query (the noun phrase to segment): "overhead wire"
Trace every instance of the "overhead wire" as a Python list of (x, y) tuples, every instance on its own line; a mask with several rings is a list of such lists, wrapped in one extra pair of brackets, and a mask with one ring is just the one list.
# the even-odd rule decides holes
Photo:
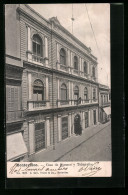
[[(99, 48), (98, 45), (95, 34), (91, 21), (91, 20), (89, 16), (88, 10), (86, 4), (85, 5), (87, 14), (90, 24), (94, 38), (97, 48), (99, 52), (102, 64), (103, 64), (102, 56)], [(105, 71), (107, 75), (107, 83), (108, 81), (108, 73)], [(102, 68), (101, 69), (102, 71)]]

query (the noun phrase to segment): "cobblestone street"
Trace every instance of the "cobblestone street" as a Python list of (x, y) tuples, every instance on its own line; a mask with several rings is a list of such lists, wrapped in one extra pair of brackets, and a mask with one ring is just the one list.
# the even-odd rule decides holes
[(66, 155), (59, 159), (59, 161), (107, 161), (111, 160), (111, 126), (110, 124), (104, 128), (100, 131), (95, 134), (94, 136), (90, 138), (80, 145), (72, 150), (72, 151), (66, 154)]

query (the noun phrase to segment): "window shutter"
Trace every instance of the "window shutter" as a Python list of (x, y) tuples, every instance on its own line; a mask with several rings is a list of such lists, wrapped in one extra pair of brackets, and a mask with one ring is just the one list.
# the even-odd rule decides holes
[(11, 87), (8, 87), (7, 85), (6, 90), (6, 107), (7, 111), (11, 111)]

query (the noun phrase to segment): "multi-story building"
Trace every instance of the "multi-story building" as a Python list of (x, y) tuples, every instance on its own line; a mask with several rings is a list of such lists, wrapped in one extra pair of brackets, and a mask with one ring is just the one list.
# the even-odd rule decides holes
[(8, 4), (5, 9), (5, 19), (6, 53), (5, 57), (6, 59), (6, 115), (7, 142), (7, 161), (27, 161), (36, 159), (36, 154), (51, 147), (52, 148), (59, 143), (77, 134), (81, 134), (81, 130), (85, 131), (88, 127), (96, 125), (98, 121), (98, 104), (99, 94), (98, 89), (97, 58), (91, 54), (91, 49), (87, 47), (61, 25), (57, 18), (53, 17), (47, 20), (27, 5), (21, 4)]
[(109, 87), (105, 85), (99, 84), (99, 122), (104, 123), (108, 121), (110, 119), (111, 115), (110, 99), (110, 91)]

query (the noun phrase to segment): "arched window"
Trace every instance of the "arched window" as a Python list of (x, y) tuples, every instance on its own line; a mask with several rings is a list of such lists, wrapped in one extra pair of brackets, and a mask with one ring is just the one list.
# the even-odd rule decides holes
[(78, 100), (79, 96), (79, 90), (78, 86), (75, 86), (74, 91), (74, 99), (77, 100)]
[(88, 91), (87, 87), (85, 87), (84, 92), (84, 99), (87, 100), (88, 98)]
[(38, 79), (34, 81), (33, 88), (33, 93), (34, 101), (40, 101), (44, 100), (44, 86), (41, 80)]
[(97, 99), (96, 98), (96, 90), (97, 89), (93, 88), (93, 100)]
[(84, 73), (87, 74), (87, 64), (88, 63), (84, 62)]
[(61, 86), (61, 100), (67, 100), (67, 88), (65, 84), (63, 83)]
[(78, 70), (78, 60), (77, 56), (74, 56), (74, 69), (77, 70)]
[(32, 42), (33, 54), (37, 56), (42, 56), (43, 53), (42, 48), (43, 50), (42, 45), (42, 39), (38, 36), (40, 35), (33, 35), (33, 36)]
[(92, 76), (95, 77), (95, 67), (92, 67)]
[(60, 51), (60, 64), (65, 65), (66, 65), (66, 53), (64, 49), (62, 48)]

